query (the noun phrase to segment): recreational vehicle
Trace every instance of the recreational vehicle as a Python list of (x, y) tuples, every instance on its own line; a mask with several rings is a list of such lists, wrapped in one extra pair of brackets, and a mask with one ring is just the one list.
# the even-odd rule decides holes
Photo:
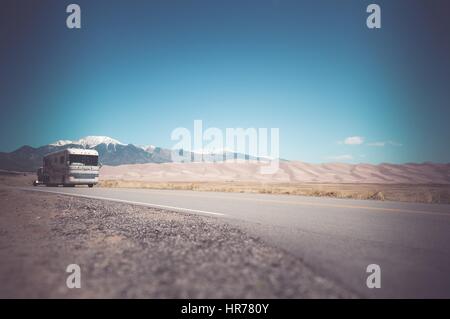
[(98, 153), (96, 150), (76, 149), (69, 148), (45, 155), (43, 159), (43, 166), (37, 170), (38, 179), (34, 183), (35, 186), (42, 184), (48, 186), (57, 186), (61, 185), (65, 186), (86, 185), (92, 187), (98, 183), (99, 170)]

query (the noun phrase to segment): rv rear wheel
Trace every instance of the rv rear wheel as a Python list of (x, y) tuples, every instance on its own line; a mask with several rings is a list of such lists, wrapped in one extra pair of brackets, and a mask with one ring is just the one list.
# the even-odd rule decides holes
[(92, 184), (88, 184), (88, 187), (91, 188), (95, 185)]

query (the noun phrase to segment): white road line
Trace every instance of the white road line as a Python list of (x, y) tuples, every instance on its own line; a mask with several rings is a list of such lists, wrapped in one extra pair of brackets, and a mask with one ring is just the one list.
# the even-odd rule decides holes
[(173, 210), (178, 211), (205, 214), (220, 216), (226, 216), (226, 214), (222, 213), (206, 211), (179, 207), (163, 205), (149, 203), (133, 201), (103, 197), (99, 196), (87, 195), (68, 193), (55, 191), (43, 190), (39, 189), (21, 188), (23, 190), (42, 192), (59, 194), (63, 195), (79, 197), (94, 199), (105, 200), (117, 202), (137, 205), (158, 208)]

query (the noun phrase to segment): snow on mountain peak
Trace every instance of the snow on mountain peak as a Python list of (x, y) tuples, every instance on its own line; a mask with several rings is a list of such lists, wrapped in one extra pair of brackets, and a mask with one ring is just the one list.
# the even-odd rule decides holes
[(73, 142), (69, 140), (59, 140), (55, 142), (50, 144), (52, 146), (63, 146), (68, 144), (72, 144)]
[(124, 144), (117, 140), (106, 136), (87, 136), (77, 141), (72, 142), (75, 144), (78, 144), (83, 146), (92, 148), (100, 144), (104, 144), (108, 145), (112, 144), (113, 145), (124, 145)]
[(151, 153), (152, 152), (155, 150), (156, 146), (152, 145), (142, 145), (144, 146), (140, 146), (140, 148), (147, 152)]
[(80, 139), (76, 141), (66, 140), (59, 140), (55, 142), (50, 144), (50, 145), (55, 146), (62, 146), (70, 144), (83, 145), (81, 146), (91, 148), (100, 144), (113, 145), (124, 145), (124, 144), (117, 140), (106, 136), (87, 136), (85, 137)]

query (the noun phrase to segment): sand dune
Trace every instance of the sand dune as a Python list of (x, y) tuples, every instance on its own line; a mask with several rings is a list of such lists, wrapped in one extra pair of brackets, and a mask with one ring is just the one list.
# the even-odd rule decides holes
[(138, 164), (115, 166), (103, 166), (100, 174), (102, 180), (125, 180), (157, 182), (213, 181), (217, 182), (224, 181), (247, 182), (302, 183), (379, 183), (396, 184), (400, 183), (413, 184), (450, 184), (450, 163), (446, 164), (425, 163), (419, 164), (382, 164), (378, 165), (364, 164), (327, 163), (323, 164), (312, 164), (296, 161), (280, 162), (280, 168), (275, 174), (265, 175), (260, 173), (260, 166), (268, 164), (251, 161), (249, 162), (189, 163)]

